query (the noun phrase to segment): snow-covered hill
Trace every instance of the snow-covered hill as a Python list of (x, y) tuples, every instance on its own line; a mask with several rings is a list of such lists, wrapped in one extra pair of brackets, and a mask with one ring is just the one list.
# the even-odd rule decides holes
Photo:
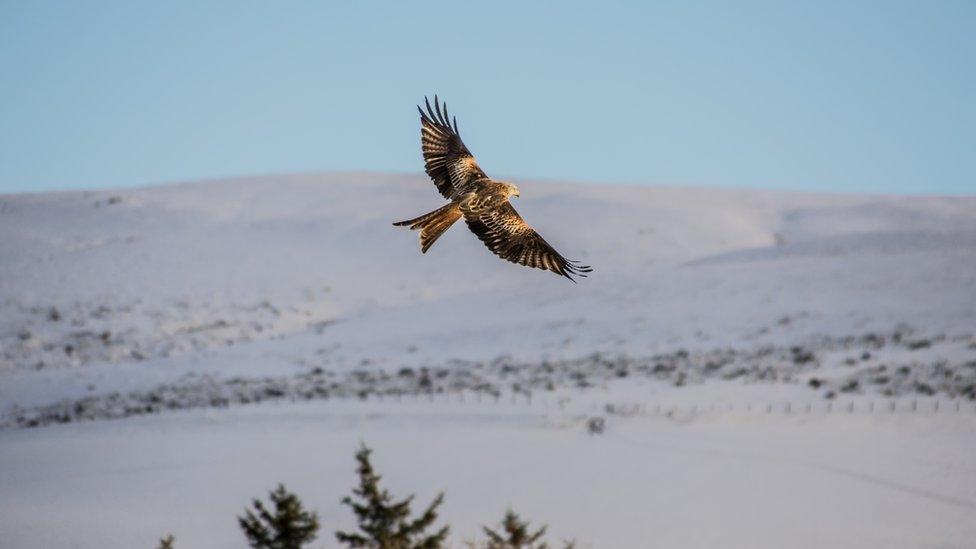
[[(162, 432), (134, 437), (149, 446), (174, 440), (166, 430), (182, 421), (192, 431), (217, 420), (216, 439), (260, 453), (262, 445), (237, 439), (254, 416), (305, 437), (304, 417), (325, 417), (344, 448), (323, 467), (346, 464), (356, 437), (370, 438), (392, 455), (398, 451), (395, 398), (427, 395), (466, 405), (430, 404), (439, 413), (412, 412), (406, 429), (431, 442), (483, 424), (484, 415), (502, 414), (489, 430), (501, 440), (547, 439), (553, 426), (628, 406), (655, 419), (649, 426), (632, 417), (607, 452), (653, 443), (670, 402), (700, 408), (719, 402), (742, 414), (775, 403), (821, 410), (835, 396), (881, 410), (887, 398), (941, 399), (964, 412), (976, 396), (976, 198), (833, 195), (723, 189), (590, 185), (519, 181), (523, 197), (513, 202), (522, 215), (563, 254), (594, 266), (593, 275), (574, 284), (546, 272), (514, 266), (494, 257), (459, 223), (423, 256), (415, 233), (390, 225), (441, 206), (442, 200), (423, 176), (358, 173), (267, 177), (109, 191), (0, 196), (0, 424), (0, 527), (25, 545), (47, 511), (74, 527), (78, 514), (41, 499), (55, 493), (42, 479), (52, 457), (26, 464), (35, 453), (70, 455), (86, 473), (97, 474), (88, 458), (73, 454), (74, 441), (100, 440), (124, 453), (125, 441), (110, 424), (84, 423), (22, 431), (16, 427), (151, 414), (162, 416), (125, 420), (125, 432), (146, 425)], [(877, 479), (860, 456), (837, 465), (825, 457), (815, 465), (885, 482), (904, 473), (913, 479), (901, 487), (925, 493), (889, 516), (908, 517), (931, 494), (942, 497), (950, 515), (976, 525), (976, 462), (955, 453), (975, 449), (959, 435), (976, 433), (972, 413), (938, 419), (934, 446), (953, 449), (951, 455), (898, 444), (891, 446), (935, 465), (884, 465)], [(672, 448), (684, 447), (681, 433), (702, 435), (740, 460), (745, 440), (756, 436), (772, 461), (800, 451), (768, 441), (791, 426), (721, 418), (665, 429)], [(601, 547), (639, 547), (646, 530), (584, 524), (585, 517), (530, 494), (527, 505), (562, 532)], [(845, 545), (843, 534), (798, 542), (782, 524), (767, 537), (743, 537), (742, 523), (724, 521), (717, 506), (704, 518), (739, 538), (696, 536), (669, 529), (666, 546), (802, 546)], [(934, 514), (917, 529), (903, 520), (891, 526), (893, 534), (863, 540), (865, 546), (960, 544), (973, 529), (937, 529)], [(860, 420), (864, 441), (846, 439), (838, 454), (856, 456), (860, 444), (886, 444), (930, 430), (890, 419), (874, 430)], [(98, 542), (73, 544), (55, 528), (43, 546), (130, 546), (159, 534), (140, 521), (114, 544), (97, 535), (98, 521), (87, 530)], [(628, 481), (619, 475), (591, 493), (586, 486), (604, 471), (568, 468), (581, 479), (580, 493), (609, 503)], [(531, 413), (494, 408), (465, 423), (473, 397), (532, 402)], [(211, 537), (203, 527), (188, 527), (183, 546), (234, 546), (232, 525)], [(842, 420), (824, 419), (808, 429), (803, 449), (832, 438)], [(601, 468), (588, 448), (600, 439), (558, 437), (559, 453), (578, 447), (585, 463)], [(310, 400), (286, 414), (243, 402)], [(463, 532), (474, 532), (481, 515), (462, 511), (454, 517)], [(331, 406), (363, 423), (337, 428)], [(544, 444), (525, 454), (531, 463), (552, 458)], [(449, 466), (450, 492), (470, 479)], [(280, 480), (263, 477), (241, 501)], [(429, 455), (395, 466), (405, 478), (408, 466), (436, 458)], [(948, 475), (931, 487), (920, 486), (928, 475)], [(485, 500), (504, 507), (507, 496), (484, 494)], [(866, 489), (853, 492), (880, 503), (885, 498)], [(402, 479), (407, 490), (424, 490), (422, 483)], [(99, 488), (110, 501), (123, 488)], [(690, 526), (696, 517), (681, 515), (670, 519)], [(647, 505), (664, 514), (668, 499)], [(672, 459), (676, 474), (695, 474)], [(753, 502), (773, 512), (776, 500)], [(748, 475), (764, 469), (753, 459)], [(641, 463), (629, 456), (624, 471)]]
[[(4, 404), (32, 405), (70, 395), (79, 388), (66, 377), (105, 392), (122, 384), (159, 383), (189, 370), (216, 375), (269, 375), (310, 367), (345, 369), (366, 364), (388, 368), (442, 364), (450, 359), (487, 360), (503, 356), (532, 361), (574, 359), (596, 353), (637, 356), (678, 350), (804, 343), (817, 336), (837, 338), (899, 331), (944, 338), (971, 336), (976, 322), (976, 199), (818, 195), (760, 191), (528, 183), (516, 207), (563, 254), (592, 263), (596, 273), (575, 285), (546, 272), (513, 266), (490, 255), (462, 223), (452, 228), (427, 255), (420, 255), (415, 234), (389, 224), (431, 210), (442, 201), (423, 177), (361, 174), (256, 178), (131, 190), (7, 196), (0, 199), (0, 372), (8, 378), (0, 392)], [(32, 386), (39, 375), (59, 381), (38, 395)]]

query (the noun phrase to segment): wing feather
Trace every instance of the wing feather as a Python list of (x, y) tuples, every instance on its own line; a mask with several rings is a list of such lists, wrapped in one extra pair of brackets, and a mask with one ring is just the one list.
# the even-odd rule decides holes
[(426, 112), (418, 105), (421, 118), (421, 135), (422, 151), (425, 162), (425, 170), (432, 180), (440, 193), (446, 198), (451, 198), (459, 191), (480, 180), (487, 179), (487, 177), (461, 139), (458, 131), (456, 118), (449, 117), (446, 103), (441, 104), (436, 95), (433, 109), (429, 101), (425, 96)]
[(497, 256), (514, 263), (550, 271), (575, 281), (574, 276), (586, 277), (588, 273), (592, 271), (591, 267), (567, 259), (560, 254), (533, 229), (527, 224), (507, 200), (496, 206), (482, 209), (467, 209), (463, 201), (461, 208), (467, 224), (471, 230)]

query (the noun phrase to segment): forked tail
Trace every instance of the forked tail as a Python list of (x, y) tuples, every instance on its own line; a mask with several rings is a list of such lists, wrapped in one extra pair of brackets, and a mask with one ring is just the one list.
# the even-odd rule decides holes
[(443, 207), (414, 219), (392, 223), (395, 226), (408, 226), (412, 230), (420, 230), (420, 241), (422, 253), (425, 253), (444, 232), (455, 222), (462, 216), (461, 212), (457, 204), (452, 202)]

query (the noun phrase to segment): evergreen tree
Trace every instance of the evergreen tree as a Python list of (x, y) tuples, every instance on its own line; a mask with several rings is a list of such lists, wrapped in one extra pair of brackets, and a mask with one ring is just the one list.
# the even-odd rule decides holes
[(482, 527), (488, 538), (487, 549), (545, 549), (549, 547), (544, 543), (535, 544), (545, 535), (547, 526), (543, 526), (535, 532), (530, 532), (528, 521), (523, 522), (513, 510), (508, 509), (502, 522), (502, 533), (486, 527)]
[(357, 471), (360, 479), (359, 487), (353, 490), (354, 497), (344, 497), (342, 503), (352, 508), (358, 520), (361, 533), (336, 531), (336, 539), (352, 548), (377, 549), (439, 549), (443, 546), (449, 530), (447, 526), (432, 534), (428, 534), (427, 530), (437, 518), (436, 510), (443, 501), (443, 494), (439, 494), (418, 518), (410, 518), (411, 513), (410, 508), (414, 495), (400, 501), (394, 501), (388, 491), (379, 487), (380, 476), (375, 473), (369, 458), (372, 451), (363, 445), (355, 456), (358, 463)]
[(287, 491), (281, 483), (270, 495), (275, 510), (273, 515), (261, 501), (256, 498), (253, 502), (254, 512), (245, 508), (245, 515), (238, 518), (239, 523), (253, 549), (300, 549), (305, 544), (314, 540), (319, 527), (317, 514), (305, 511), (299, 498), (294, 494)]
[(174, 549), (174, 536), (170, 534), (165, 537), (160, 539), (159, 544), (157, 549)]

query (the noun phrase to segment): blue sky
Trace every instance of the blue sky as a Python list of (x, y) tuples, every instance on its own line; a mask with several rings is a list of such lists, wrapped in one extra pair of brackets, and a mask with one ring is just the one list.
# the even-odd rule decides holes
[(976, 2), (484, 2), (130, 2), (0, 2), (0, 192), (117, 186), (240, 175), (329, 170), (422, 171), (415, 104), (433, 92), (448, 100), (465, 140), (489, 175), (505, 178), (546, 178), (582, 181), (708, 185), (863, 192), (976, 194)]

